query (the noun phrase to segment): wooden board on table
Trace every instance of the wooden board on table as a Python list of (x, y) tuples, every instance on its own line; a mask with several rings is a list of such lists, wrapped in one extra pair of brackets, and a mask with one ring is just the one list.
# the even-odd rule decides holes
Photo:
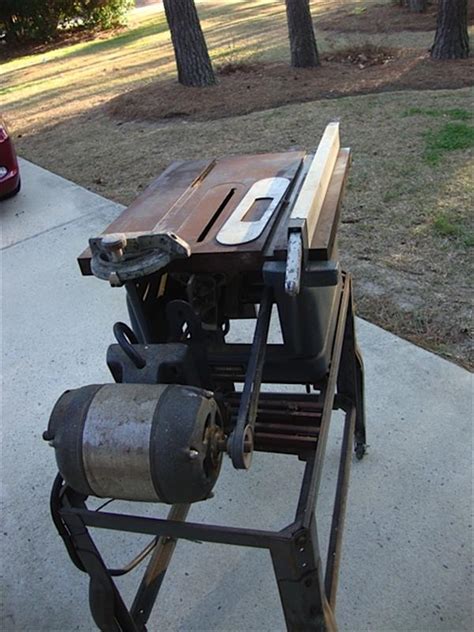
[(328, 123), (311, 163), (306, 176), (293, 206), (289, 219), (288, 230), (300, 230), (303, 238), (303, 245), (310, 244), (313, 239), (319, 219), (322, 207), (334, 169), (340, 148), (339, 122)]
[[(341, 148), (339, 152), (334, 169), (320, 213), (308, 255), (310, 260), (329, 260), (332, 254), (337, 232), (344, 193), (350, 167), (351, 153), (350, 148)], [(267, 259), (276, 259), (281, 260), (286, 259), (288, 238), (287, 220), (283, 217), (269, 246), (266, 255)]]

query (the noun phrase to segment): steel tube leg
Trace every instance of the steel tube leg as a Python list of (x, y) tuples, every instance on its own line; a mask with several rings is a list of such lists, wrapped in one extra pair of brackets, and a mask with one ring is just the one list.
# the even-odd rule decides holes
[(342, 551), (342, 539), (346, 509), (350, 470), (351, 465), (352, 445), (356, 413), (354, 406), (346, 415), (336, 490), (336, 494), (330, 534), (325, 579), (326, 595), (333, 611), (335, 611), (339, 569)]
[(358, 458), (362, 458), (363, 454), (365, 453), (366, 441), (365, 412), (364, 399), (364, 371), (362, 357), (357, 346), (355, 348), (355, 371), (356, 391), (357, 395), (356, 400), (356, 414), (355, 431), (356, 453)]
[[(131, 616), (137, 623), (145, 626), (151, 613), (172, 557), (177, 542), (174, 538), (161, 537), (154, 551), (136, 595), (131, 610)], [(190, 509), (190, 504), (173, 506), (168, 515), (168, 520), (179, 520), (184, 521)]]
[(316, 530), (314, 515), (310, 527), (297, 532), (292, 540), (275, 543), (270, 550), (287, 627), (290, 632), (337, 632), (333, 613), (328, 603), (325, 593)]
[(356, 410), (355, 431), (355, 449), (357, 458), (362, 458), (365, 452), (366, 442), (365, 417), (364, 394), (364, 375), (363, 362), (356, 341), (352, 290), (351, 286), (351, 295), (348, 308), (340, 366), (337, 382), (337, 387), (338, 395), (348, 399), (351, 404), (355, 406)]

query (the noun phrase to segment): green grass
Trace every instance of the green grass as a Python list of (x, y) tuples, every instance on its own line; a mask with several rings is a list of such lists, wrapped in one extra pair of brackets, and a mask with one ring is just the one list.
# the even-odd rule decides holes
[(466, 236), (463, 241), (464, 245), (468, 248), (473, 248), (474, 246), (474, 232), (472, 232)]
[(60, 46), (56, 49), (30, 55), (13, 58), (4, 64), (5, 70), (21, 69), (40, 64), (46, 59), (49, 61), (73, 58), (84, 55), (89, 55), (104, 52), (115, 49), (121, 49), (134, 44), (141, 45), (143, 39), (165, 32), (168, 27), (163, 14), (157, 14), (140, 21), (139, 25), (134, 24), (118, 32), (111, 32), (109, 36), (106, 30), (99, 38), (91, 41), (89, 40), (65, 46)]
[(433, 166), (438, 165), (443, 155), (449, 152), (468, 149), (474, 146), (474, 127), (468, 125), (462, 122), (455, 123), (447, 123), (437, 130), (429, 129), (422, 134), (425, 141), (425, 145), (424, 158), (427, 163)]
[(444, 214), (437, 216), (434, 222), (434, 228), (437, 233), (443, 236), (458, 236), (462, 231), (462, 227), (454, 223)]
[(464, 246), (469, 248), (474, 246), (474, 232), (467, 227), (464, 223), (451, 217), (448, 213), (441, 213), (434, 219), (433, 226), (434, 229), (437, 234), (443, 237), (449, 237), (459, 239)]
[(56, 57), (64, 59), (86, 55), (94, 55), (101, 52), (116, 49), (120, 49), (135, 43), (140, 44), (140, 40), (147, 37), (154, 36), (167, 31), (168, 27), (164, 17), (157, 16), (151, 21), (137, 28), (129, 29), (125, 32), (114, 37), (79, 44), (65, 49), (63, 54)]
[(351, 15), (360, 15), (366, 12), (367, 10), (368, 9), (364, 6), (360, 7), (356, 7), (351, 11)]
[(444, 109), (410, 107), (402, 112), (402, 117), (421, 115), (435, 118), (442, 117), (448, 117), (454, 120), (458, 120), (465, 121), (469, 120), (473, 117), (473, 113), (465, 109), (458, 108)]

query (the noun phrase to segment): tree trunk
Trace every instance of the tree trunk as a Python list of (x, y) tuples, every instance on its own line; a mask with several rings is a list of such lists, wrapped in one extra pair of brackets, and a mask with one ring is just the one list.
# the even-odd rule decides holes
[(179, 82), (185, 86), (200, 87), (212, 85), (216, 82), (211, 62), (195, 5), (193, 0), (163, 0), (164, 8), (170, 31), (176, 60)]
[(437, 22), (437, 27), (434, 42), (430, 52), (433, 59), (458, 59), (467, 58), (469, 54), (469, 43), (467, 27), (467, 0), (439, 0)]
[(409, 0), (408, 5), (411, 12), (416, 12), (421, 13), (426, 11), (427, 7), (427, 0)]
[(314, 67), (320, 64), (309, 3), (309, 0), (286, 0), (286, 8), (288, 24), (291, 55), (291, 65), (294, 67)]

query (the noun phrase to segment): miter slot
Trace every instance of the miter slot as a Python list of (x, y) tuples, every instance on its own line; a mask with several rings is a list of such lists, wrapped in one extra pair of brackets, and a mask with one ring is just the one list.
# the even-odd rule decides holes
[(235, 193), (236, 189), (232, 187), (224, 199), (210, 219), (198, 237), (197, 242), (200, 243), (205, 239), (223, 211)]
[(260, 179), (250, 188), (242, 200), (216, 236), (217, 241), (224, 245), (240, 245), (257, 239), (263, 232), (274, 214), (281, 204), (290, 185), (290, 179), (282, 177)]

